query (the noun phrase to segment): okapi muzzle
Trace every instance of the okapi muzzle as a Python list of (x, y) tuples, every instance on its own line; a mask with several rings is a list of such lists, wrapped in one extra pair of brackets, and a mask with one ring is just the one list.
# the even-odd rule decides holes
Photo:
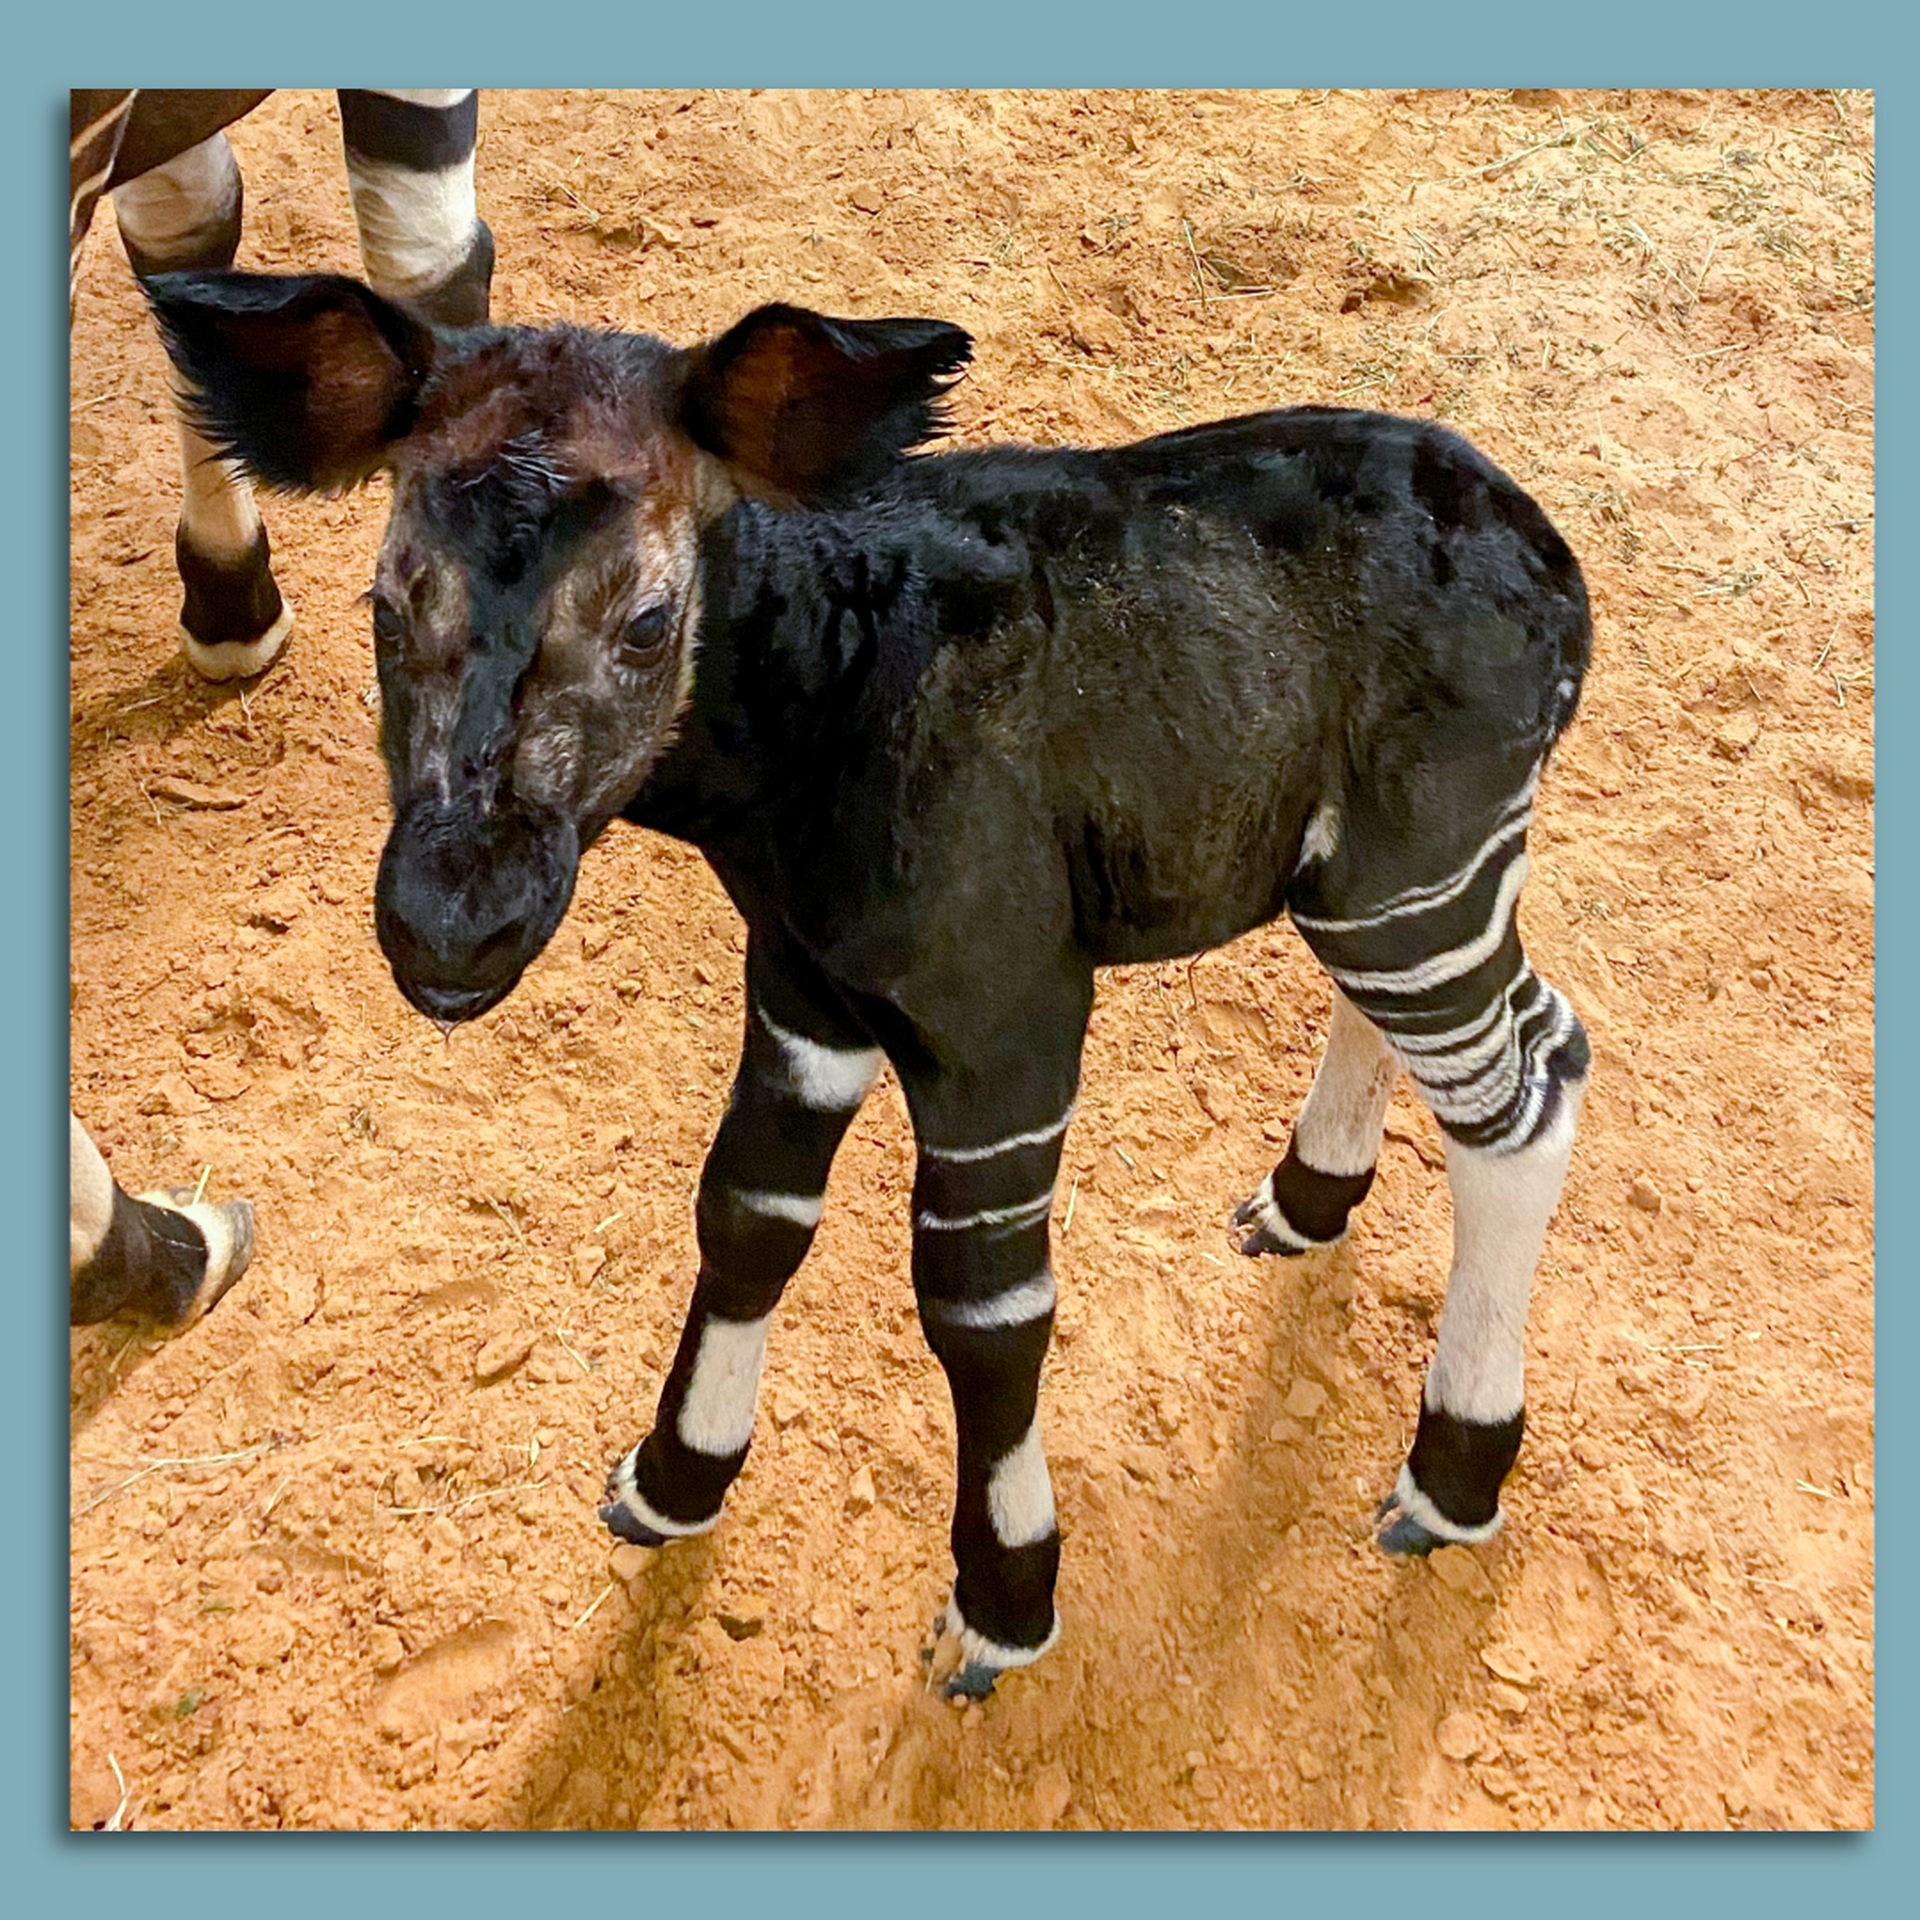
[(505, 998), (557, 929), (570, 901), (581, 851), (573, 823), (555, 812), (518, 807), (483, 812), (469, 802), (422, 800), (399, 813), (382, 855), (375, 890), (376, 934), (401, 992), (415, 1008), (445, 1026), (475, 1018)]

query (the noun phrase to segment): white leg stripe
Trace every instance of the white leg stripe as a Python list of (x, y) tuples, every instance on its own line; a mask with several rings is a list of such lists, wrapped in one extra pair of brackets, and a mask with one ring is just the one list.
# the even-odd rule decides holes
[(1019, 1283), (988, 1299), (968, 1302), (926, 1301), (925, 1309), (950, 1326), (976, 1330), (991, 1330), (1028, 1324), (1052, 1311), (1056, 1302), (1056, 1285), (1049, 1266), (1031, 1280)]
[(691, 1537), (708, 1531), (718, 1523), (718, 1513), (703, 1521), (691, 1524), (670, 1520), (653, 1509), (639, 1492), (633, 1477), (634, 1455), (630, 1454), (620, 1464), (613, 1475), (612, 1492), (619, 1502), (637, 1519), (656, 1533), (668, 1538)]
[(751, 1436), (758, 1385), (765, 1354), (768, 1319), (745, 1322), (709, 1318), (703, 1329), (692, 1376), (678, 1416), (677, 1429), (681, 1442), (693, 1451), (715, 1456), (730, 1456), (745, 1446)]
[(348, 152), (348, 179), (368, 280), (386, 297), (405, 299), (432, 292), (461, 266), (474, 239), (478, 212), (471, 161), (427, 173)]
[(1366, 972), (1333, 971), (1333, 978), (1348, 995), (1360, 992), (1418, 994), (1468, 973), (1492, 956), (1505, 938), (1519, 892), (1529, 870), (1530, 858), (1523, 853), (1511, 863), (1502, 879), (1487, 927), (1478, 938), (1408, 969)]
[(92, 1257), (105, 1237), (111, 1224), (113, 1205), (113, 1182), (106, 1162), (76, 1117), (70, 1113), (70, 1268), (76, 1270)]
[[(1399, 1067), (1383, 1035), (1336, 988), (1326, 1049), (1295, 1127), (1295, 1145), (1302, 1161), (1313, 1171), (1339, 1177), (1355, 1177), (1372, 1169), (1378, 1160), (1384, 1116)], [(1271, 1182), (1262, 1194), (1271, 1203)]]
[(1523, 833), (1529, 824), (1531, 805), (1537, 791), (1540, 775), (1537, 769), (1514, 801), (1510, 803), (1493, 833), (1452, 880), (1398, 895), (1369, 915), (1348, 919), (1321, 919), (1294, 915), (1296, 926), (1332, 933), (1348, 933), (1377, 927), (1393, 919), (1428, 910), (1459, 897), (1491, 856), (1517, 833)]
[(1045, 1219), (1052, 1203), (1054, 1189), (1050, 1188), (1034, 1200), (1019, 1205), (986, 1209), (963, 1217), (949, 1218), (922, 1211), (916, 1217), (916, 1227), (928, 1231), (960, 1231), (983, 1227), (1024, 1228)]
[(824, 1195), (809, 1196), (754, 1190), (735, 1189), (732, 1197), (753, 1212), (809, 1228), (817, 1226), (823, 1212)]
[(791, 1091), (803, 1104), (817, 1111), (848, 1111), (860, 1105), (878, 1077), (884, 1057), (878, 1049), (835, 1049), (784, 1029), (757, 1005), (753, 1012), (779, 1048)]
[(1533, 1278), (1570, 1159), (1578, 1106), (1578, 1090), (1567, 1086), (1551, 1129), (1520, 1151), (1502, 1154), (1447, 1142), (1446, 1163), (1454, 1216), (1454, 1255), (1425, 1396), (1429, 1405), (1463, 1419), (1491, 1425), (1511, 1419), (1523, 1404), (1525, 1327)]
[(163, 261), (178, 254), (232, 208), (241, 190), (238, 166), (223, 132), (117, 188), (112, 196), (117, 220), (124, 234), (146, 254)]
[(176, 420), (183, 481), (182, 521), (186, 524), (188, 543), (196, 553), (212, 561), (235, 561), (252, 552), (262, 526), (250, 483), (236, 465), (220, 458), (215, 449), (183, 416)]
[(1490, 1520), (1477, 1526), (1465, 1526), (1448, 1519), (1414, 1483), (1410, 1467), (1403, 1465), (1396, 1483), (1394, 1499), (1401, 1512), (1413, 1519), (1438, 1538), (1454, 1544), (1475, 1544), (1490, 1538), (1502, 1526), (1503, 1516), (1498, 1509)]
[(439, 110), (443, 110), (463, 102), (473, 90), (469, 89), (368, 89), (367, 91), (401, 102)]
[(1072, 1103), (1057, 1121), (1046, 1127), (1006, 1137), (989, 1145), (965, 1148), (942, 1148), (924, 1145), (922, 1150), (930, 1157), (958, 1163), (971, 1163), (987, 1160), (1020, 1148), (1041, 1144), (1062, 1135), (1075, 1113)]
[(1005, 1548), (1015, 1548), (1038, 1543), (1056, 1532), (1055, 1511), (1047, 1466), (1037, 1420), (1016, 1446), (997, 1463), (990, 1474), (987, 1494), (990, 1520), (997, 1540)]

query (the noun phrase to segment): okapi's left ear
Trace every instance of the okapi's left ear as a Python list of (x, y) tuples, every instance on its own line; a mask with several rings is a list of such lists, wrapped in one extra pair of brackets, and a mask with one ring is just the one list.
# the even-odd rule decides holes
[(726, 462), (747, 490), (793, 503), (828, 507), (880, 478), (900, 454), (945, 430), (947, 416), (938, 402), (973, 352), (970, 337), (958, 327), (926, 319), (838, 320), (778, 303), (763, 307), (690, 356), (679, 421), (695, 443)]
[(185, 412), (209, 441), (268, 486), (298, 492), (328, 491), (360, 485), (385, 464), (388, 450), (412, 425), (417, 397), (432, 365), (434, 342), (431, 331), (357, 281), (340, 276), (284, 276), (229, 272), (154, 275), (143, 283), (169, 355), (188, 386)]

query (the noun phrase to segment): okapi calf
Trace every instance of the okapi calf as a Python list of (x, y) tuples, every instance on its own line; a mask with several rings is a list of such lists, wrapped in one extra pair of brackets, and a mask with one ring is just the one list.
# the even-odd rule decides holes
[(244, 1273), (253, 1252), (253, 1211), (247, 1200), (205, 1204), (186, 1189), (132, 1197), (116, 1184), (102, 1155), (76, 1117), (70, 1114), (70, 1324), (93, 1324), (130, 1309), (174, 1327), (184, 1326), (207, 1312)]
[(1522, 1430), (1523, 1332), (1532, 1277), (1568, 1161), (1589, 1049), (1569, 1004), (1526, 966), (1514, 918), (1540, 770), (1574, 710), (1591, 643), (1582, 575), (1540, 508), (1478, 453), (1436, 424), (1310, 406), (1207, 425), (1107, 451), (1002, 448), (903, 458), (943, 425), (939, 397), (971, 353), (966, 333), (932, 320), (841, 321), (770, 305), (702, 347), (565, 327), (432, 331), (349, 280), (192, 276), (156, 281), (152, 298), (207, 435), (270, 485), (333, 490), (390, 472), (393, 508), (371, 598), (394, 821), (377, 877), (377, 932), (403, 994), (441, 1024), (473, 1019), (506, 995), (561, 922), (584, 850), (617, 818), (683, 838), (707, 857), (747, 924), (745, 1039), (737, 1079), (698, 1191), (699, 1277), (651, 1431), (611, 1475), (603, 1518), (621, 1538), (653, 1546), (712, 1527), (747, 1454), (770, 1314), (813, 1237), (835, 1148), (885, 1061), (902, 1082), (918, 1142), (911, 1265), (922, 1325), (951, 1385), (959, 1449), (947, 1690), (976, 1695), (1053, 1644), (1059, 1535), (1035, 1403), (1055, 1302), (1047, 1228), (1098, 966), (1190, 956), (1288, 912), (1337, 985), (1328, 1049), (1283, 1160), (1238, 1212), (1245, 1253), (1301, 1253), (1337, 1241), (1372, 1179), (1394, 1070), (1405, 1067), (1443, 1126), (1456, 1227), (1448, 1300), (1411, 1454), (1383, 1508), (1382, 1546), (1403, 1553), (1489, 1536)]

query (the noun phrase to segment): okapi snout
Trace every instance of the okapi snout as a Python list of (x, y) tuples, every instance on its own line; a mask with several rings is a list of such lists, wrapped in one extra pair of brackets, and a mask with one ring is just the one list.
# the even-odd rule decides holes
[(402, 811), (383, 851), (375, 897), (377, 936), (401, 991), (416, 1008), (443, 1025), (473, 1019), (504, 999), (556, 930), (570, 901), (580, 852), (576, 829), (563, 816), (547, 811), (513, 807), (484, 815), (466, 807), (427, 800)]

